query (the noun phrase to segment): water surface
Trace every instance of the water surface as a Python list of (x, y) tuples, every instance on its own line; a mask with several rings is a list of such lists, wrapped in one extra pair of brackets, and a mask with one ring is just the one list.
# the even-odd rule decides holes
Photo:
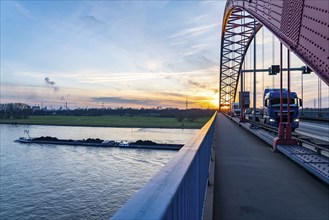
[(155, 141), (161, 143), (185, 143), (199, 130), (193, 129), (184, 130), (176, 129), (117, 128), (49, 126), (0, 125), (0, 162), (1, 166), (0, 191), (0, 219), (108, 219), (165, 164), (175, 155), (176, 151), (89, 147), (79, 146), (25, 144), (15, 143), (14, 140), (23, 135), (25, 129), (30, 130), (30, 135), (35, 137), (42, 136), (54, 136), (59, 138), (76, 139), (97, 138), (101, 139), (135, 141), (140, 139)]

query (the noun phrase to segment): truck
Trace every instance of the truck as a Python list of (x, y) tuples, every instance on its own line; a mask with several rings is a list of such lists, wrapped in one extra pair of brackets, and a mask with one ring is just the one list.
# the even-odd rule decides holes
[[(263, 123), (276, 127), (278, 127), (280, 122), (280, 89), (265, 89), (263, 99)], [(290, 120), (292, 131), (299, 127), (299, 116), (300, 114), (299, 109), (302, 105), (302, 100), (298, 98), (296, 92), (290, 92)], [(288, 121), (287, 99), (288, 95), (288, 90), (283, 88), (282, 93), (282, 120), (285, 125)]]
[(241, 111), (241, 109), (239, 107), (239, 103), (237, 102), (233, 102), (231, 106), (231, 115), (234, 116), (239, 116)]

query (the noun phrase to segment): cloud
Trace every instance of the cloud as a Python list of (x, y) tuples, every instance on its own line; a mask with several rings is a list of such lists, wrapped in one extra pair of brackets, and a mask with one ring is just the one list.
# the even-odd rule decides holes
[(170, 36), (169, 38), (173, 38), (188, 37), (192, 37), (201, 35), (213, 30), (215, 28), (220, 28), (220, 23), (215, 23), (213, 24), (205, 25), (197, 27), (189, 28), (182, 30)]
[(200, 60), (201, 60), (206, 63), (209, 64), (211, 65), (209, 66), (218, 66), (219, 64), (219, 63), (212, 60), (211, 60), (204, 55), (203, 54), (200, 58)]
[(105, 23), (95, 17), (90, 15), (86, 15), (84, 16), (80, 16), (79, 19), (82, 24), (85, 28), (91, 28), (95, 26), (97, 26)]
[(47, 102), (51, 104), (58, 102), (58, 97), (51, 95), (51, 93), (48, 86), (30, 86), (26, 85), (22, 86), (14, 85), (2, 85), (1, 98), (2, 101), (5, 101), (9, 99), (13, 100), (9, 102), (21, 102), (26, 103), (32, 105), (36, 103), (45, 102)]
[[(139, 107), (153, 107), (157, 106), (174, 107), (185, 107), (186, 97), (185, 95), (171, 93), (171, 94), (171, 97), (175, 96), (176, 97), (183, 97), (179, 99), (176, 99), (170, 98), (170, 96), (164, 97), (161, 98), (163, 99), (156, 98), (152, 99), (148, 98), (126, 98), (110, 96), (108, 97), (94, 97), (90, 98), (90, 101), (93, 102), (111, 104), (112, 106)], [(194, 104), (198, 103), (195, 100), (191, 99), (190, 101), (189, 99), (189, 104)], [(161, 94), (166, 95), (170, 94), (170, 93), (156, 93), (156, 96), (157, 95)]]
[(207, 86), (198, 82), (194, 81), (190, 79), (187, 81), (189, 85), (191, 85), (195, 86), (199, 88), (207, 88)]
[(95, 102), (114, 103), (127, 104), (135, 104), (142, 105), (144, 104), (149, 106), (152, 105), (159, 105), (164, 102), (169, 102), (183, 103), (189, 95), (183, 92), (167, 92), (157, 91), (147, 92), (139, 91), (141, 92), (137, 94), (139, 95), (122, 97), (118, 96), (108, 96), (92, 97), (91, 96), (90, 101)]
[(188, 96), (185, 94), (180, 93), (168, 92), (154, 92), (156, 93), (152, 93), (154, 94), (161, 97), (169, 97), (178, 98), (182, 98), (184, 99)]
[(147, 99), (129, 98), (114, 97), (111, 96), (107, 97), (91, 97), (90, 100), (92, 102), (113, 104), (114, 105), (127, 106), (131, 105), (146, 106), (158, 106), (160, 102), (159, 100), (153, 100), (146, 98)]
[(28, 18), (32, 18), (32, 14), (31, 13), (28, 9), (24, 7), (20, 4), (16, 2), (15, 1), (15, 6), (18, 11), (23, 15)]
[(191, 71), (176, 71), (166, 72), (162, 71), (152, 72), (124, 72), (120, 73), (110, 72), (105, 72), (94, 70), (87, 70), (79, 72), (70, 72), (63, 77), (69, 78), (77, 83), (92, 84), (105, 84), (113, 82), (121, 82), (136, 81), (140, 80), (141, 81), (149, 79), (159, 79), (164, 78), (169, 79), (173, 77), (196, 76), (202, 76), (206, 77), (213, 74), (218, 70), (214, 70), (211, 68), (196, 69), (196, 68)]

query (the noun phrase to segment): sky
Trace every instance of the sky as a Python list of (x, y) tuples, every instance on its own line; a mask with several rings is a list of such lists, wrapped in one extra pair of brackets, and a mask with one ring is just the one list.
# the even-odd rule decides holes
[[(226, 1), (5, 1), (1, 0), (1, 103), (18, 102), (55, 108), (67, 105), (71, 108), (108, 107), (112, 108), (123, 107), (142, 108), (171, 107), (184, 109), (188, 103), (188, 108), (214, 108), (218, 105), (219, 65), (222, 18)], [(318, 97), (317, 91), (318, 79), (314, 74), (304, 75), (304, 106), (314, 107), (314, 98)], [(261, 105), (261, 96), (263, 87), (272, 87), (273, 77), (261, 73), (257, 78), (257, 105)], [(264, 31), (265, 55), (272, 54), (272, 36), (267, 30)], [(329, 92), (328, 86), (322, 82), (322, 107), (328, 107)], [(300, 73), (293, 76), (292, 89), (300, 94)], [(264, 62), (256, 62), (261, 66), (269, 67), (273, 60), (272, 56), (266, 56)], [(298, 67), (304, 65), (294, 56), (291, 63)], [(258, 52), (261, 47), (262, 36), (257, 35)], [(276, 55), (274, 62), (278, 61), (278, 41), (275, 40)], [(274, 85), (278, 86), (279, 77), (275, 76)], [(261, 53), (257, 53), (257, 60), (262, 60)], [(247, 90), (251, 77), (247, 76)], [(252, 59), (246, 58), (247, 67)]]

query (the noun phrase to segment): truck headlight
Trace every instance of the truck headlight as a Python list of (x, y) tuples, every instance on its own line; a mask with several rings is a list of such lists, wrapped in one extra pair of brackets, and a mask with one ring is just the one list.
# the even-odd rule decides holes
[(299, 118), (295, 118), (294, 121), (295, 122), (299, 122)]
[(275, 119), (271, 118), (270, 117), (269, 122), (274, 123), (275, 121)]

